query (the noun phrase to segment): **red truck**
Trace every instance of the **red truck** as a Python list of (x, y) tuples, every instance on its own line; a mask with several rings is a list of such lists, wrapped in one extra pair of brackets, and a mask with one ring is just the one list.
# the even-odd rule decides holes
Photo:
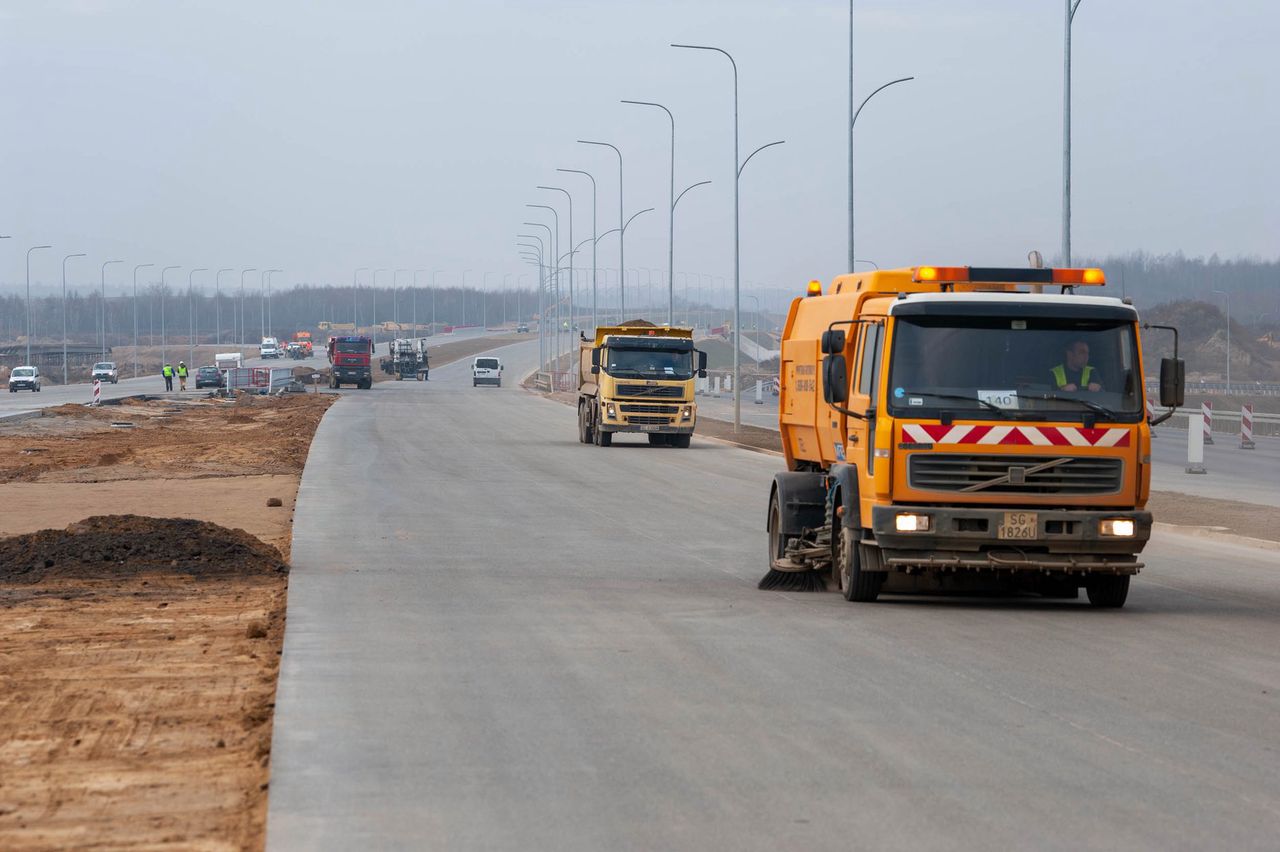
[(344, 383), (352, 384), (361, 389), (371, 389), (372, 381), (371, 358), (373, 351), (373, 341), (368, 337), (353, 337), (330, 337), (327, 345), (328, 359), (331, 366), (329, 388), (339, 388)]

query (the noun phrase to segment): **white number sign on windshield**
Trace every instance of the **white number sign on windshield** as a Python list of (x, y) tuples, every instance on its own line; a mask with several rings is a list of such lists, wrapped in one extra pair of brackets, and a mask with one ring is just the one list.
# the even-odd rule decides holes
[(996, 406), (1003, 409), (1019, 410), (1019, 402), (1016, 390), (981, 390), (977, 390), (979, 400)]

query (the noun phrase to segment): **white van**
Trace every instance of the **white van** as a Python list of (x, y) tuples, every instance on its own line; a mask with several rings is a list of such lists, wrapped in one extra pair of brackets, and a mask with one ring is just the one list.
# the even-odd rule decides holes
[(13, 367), (8, 381), (10, 393), (20, 390), (29, 390), (35, 392), (41, 392), (41, 379), (37, 367), (28, 365)]
[(491, 384), (501, 388), (501, 378), (503, 366), (498, 358), (491, 356), (482, 356), (474, 359), (472, 368), (473, 376), (473, 387), (482, 384)]
[(273, 358), (277, 359), (281, 357), (281, 353), (277, 339), (273, 337), (263, 337), (260, 346), (260, 358)]

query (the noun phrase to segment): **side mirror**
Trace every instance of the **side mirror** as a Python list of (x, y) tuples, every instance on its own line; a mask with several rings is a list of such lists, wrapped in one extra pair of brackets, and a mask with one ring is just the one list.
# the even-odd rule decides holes
[(698, 350), (697, 353), (698, 357), (697, 376), (700, 378), (705, 378), (707, 374), (707, 363), (708, 357), (706, 352)]
[(844, 330), (837, 329), (823, 332), (820, 342), (820, 346), (822, 354), (831, 354), (843, 352), (846, 344), (846, 336)]
[(1175, 358), (1163, 358), (1161, 362), (1160, 377), (1160, 401), (1162, 406), (1168, 408), (1174, 408), (1181, 407), (1184, 403), (1185, 389), (1185, 361)]
[(846, 360), (843, 354), (832, 354), (823, 359), (823, 394), (825, 402), (829, 404), (842, 404), (848, 400), (849, 386)]
[(596, 369), (593, 369), (593, 372), (598, 372), (598, 368), (600, 364), (600, 350), (598, 347), (591, 350), (591, 366)]

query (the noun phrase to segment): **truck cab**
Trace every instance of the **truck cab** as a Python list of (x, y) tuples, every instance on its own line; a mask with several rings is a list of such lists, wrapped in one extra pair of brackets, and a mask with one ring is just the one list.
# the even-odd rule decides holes
[[(788, 472), (775, 479), (769, 511), (771, 575), (798, 573), (806, 546), (821, 556), (809, 565), (852, 600), (873, 600), (883, 591), (1011, 590), (1074, 597), (1082, 586), (1096, 606), (1122, 606), (1149, 534), (1150, 443), (1137, 310), (1118, 299), (1074, 294), (1075, 287), (1105, 283), (1101, 270), (916, 267), (837, 277), (828, 290), (793, 302), (783, 335), (779, 419)], [(1162, 363), (1162, 405), (1181, 405), (1181, 361)], [(1058, 285), (1062, 292), (1049, 294), (1019, 288)]]
[(580, 442), (609, 447), (616, 433), (638, 433), (646, 435), (651, 445), (687, 448), (697, 424), (694, 378), (706, 376), (706, 354), (695, 349), (691, 329), (636, 324), (599, 328), (594, 342), (584, 341), (580, 347), (578, 418)]
[(330, 388), (340, 388), (343, 383), (352, 384), (361, 389), (369, 389), (372, 385), (371, 357), (373, 353), (373, 342), (369, 337), (359, 336), (329, 337), (327, 352), (330, 365)]

